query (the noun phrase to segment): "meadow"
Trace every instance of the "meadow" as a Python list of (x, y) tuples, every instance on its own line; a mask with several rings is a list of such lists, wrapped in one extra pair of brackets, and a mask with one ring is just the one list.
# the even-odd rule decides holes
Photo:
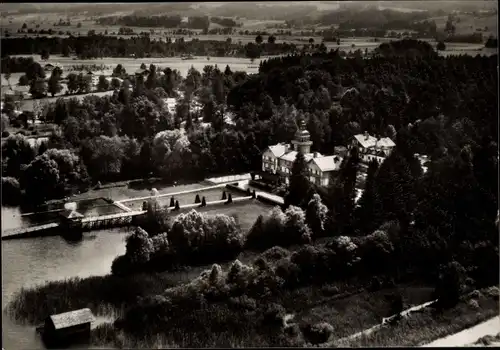
[(484, 288), (486, 289), (477, 290), (464, 297), (461, 302), (452, 308), (437, 313), (433, 308), (428, 308), (424, 309), (420, 312), (411, 314), (409, 317), (392, 326), (385, 327), (367, 336), (363, 336), (356, 339), (334, 343), (334, 346), (351, 347), (365, 347), (420, 346), (431, 342), (445, 336), (456, 333), (462, 330), (480, 323), (491, 318), (498, 314), (498, 309), (499, 305), (498, 300), (499, 293), (497, 287)]

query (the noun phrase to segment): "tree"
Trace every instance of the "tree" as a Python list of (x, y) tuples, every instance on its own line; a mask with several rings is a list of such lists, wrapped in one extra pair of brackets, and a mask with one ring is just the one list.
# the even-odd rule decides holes
[(328, 214), (327, 206), (323, 204), (319, 195), (315, 193), (312, 198), (309, 202), (307, 207), (306, 214), (307, 223), (310, 228), (312, 233), (315, 237), (319, 237), (323, 235), (326, 228), (326, 222)]
[(111, 87), (115, 90), (116, 90), (120, 89), (121, 85), (120, 80), (118, 78), (114, 77), (113, 79), (112, 77), (111, 83)]
[(274, 44), (276, 40), (276, 37), (272, 35), (271, 34), (268, 38), (268, 43), (270, 44)]
[(31, 62), (28, 66), (26, 70), (26, 76), (28, 80), (29, 81), (33, 81), (37, 79), (38, 78), (45, 78), (45, 72), (43, 68), (40, 64), (36, 62)]
[(292, 167), (290, 179), (290, 184), (287, 193), (285, 197), (285, 206), (293, 205), (297, 206), (301, 206), (307, 198), (310, 188), (310, 183), (308, 177), (309, 171), (304, 156), (300, 151), (298, 153)]
[(195, 202), (195, 204), (200, 203), (201, 203), (201, 201), (199, 195), (200, 194), (197, 194), (195, 200), (194, 204)]
[(263, 39), (261, 35), (260, 34), (255, 38), (255, 42), (259, 45), (263, 42)]
[(99, 76), (99, 79), (97, 87), (98, 91), (105, 91), (109, 90), (109, 85), (110, 85), (108, 81), (104, 75), (100, 75), (102, 76)]
[(114, 69), (112, 75), (114, 77), (123, 77), (126, 73), (126, 71), (124, 67), (120, 64), (118, 64)]
[(113, 179), (117, 177), (121, 174), (122, 164), (124, 157), (124, 145), (121, 139), (117, 137), (98, 136), (85, 140), (82, 144), (81, 156), (88, 169), (89, 174), (96, 180)]
[(285, 222), (285, 233), (289, 240), (288, 244), (301, 243), (310, 243), (311, 239), (311, 233), (309, 228), (306, 222), (306, 216), (304, 212), (301, 208), (290, 205), (285, 212), (286, 219)]
[(21, 86), (25, 86), (29, 84), (29, 80), (26, 75), (21, 75), (19, 78), (18, 84)]
[(456, 305), (465, 289), (465, 281), (467, 276), (466, 271), (462, 265), (455, 261), (451, 261), (451, 262), (440, 267), (439, 276), (435, 291), (435, 295), (438, 299), (440, 305), (444, 307)]
[(144, 64), (146, 63), (142, 63), (140, 66), (140, 69), (143, 70), (147, 69), (146, 65)]
[(24, 171), (21, 183), (26, 192), (27, 196), (36, 203), (40, 203), (50, 198), (57, 190), (60, 179), (58, 166), (55, 160), (51, 159), (45, 154), (39, 156), (28, 165)]
[(91, 90), (91, 77), (88, 76), (81, 73), (78, 76), (78, 91), (81, 93), (89, 93)]
[(171, 207), (171, 208), (175, 206), (175, 200), (173, 196), (172, 196), (170, 200), (170, 204), (169, 207)]
[(366, 234), (373, 231), (374, 229), (378, 227), (382, 219), (381, 211), (382, 209), (379, 195), (377, 192), (376, 174), (378, 169), (378, 164), (376, 160), (372, 160), (369, 164), (366, 178), (365, 187), (362, 195), (359, 200), (358, 205), (355, 211), (356, 225), (359, 231)]
[(132, 263), (139, 264), (143, 264), (149, 261), (150, 257), (154, 250), (154, 247), (151, 239), (146, 231), (138, 227), (133, 234), (129, 235), (126, 240), (126, 255)]
[(78, 74), (77, 76), (75, 73), (69, 73), (67, 77), (68, 82), (67, 83), (67, 88), (70, 94), (72, 94), (79, 90)]
[(308, 41), (311, 46), (314, 44), (314, 39), (313, 38), (309, 38), (309, 40)]
[(54, 96), (62, 91), (62, 86), (60, 82), (60, 77), (56, 74), (54, 74), (54, 70), (51, 76), (48, 81), (48, 91), (54, 98)]
[(19, 205), (21, 198), (21, 191), (20, 186), (18, 180), (12, 177), (3, 177), (3, 175), (1, 179), (2, 197), (2, 205)]
[(41, 53), (41, 59), (44, 60), (48, 60), (49, 58), (49, 54), (48, 50), (44, 49), (43, 49)]
[(42, 78), (37, 78), (37, 79), (31, 82), (30, 90), (30, 94), (32, 94), (33, 98), (38, 98), (45, 97), (47, 93), (48, 85), (47, 87), (47, 82)]
[(443, 41), (439, 41), (436, 47), (437, 50), (442, 51), (446, 50), (446, 47)]
[(201, 205), (201, 207), (205, 207), (206, 205), (206, 199), (204, 195), (202, 198)]

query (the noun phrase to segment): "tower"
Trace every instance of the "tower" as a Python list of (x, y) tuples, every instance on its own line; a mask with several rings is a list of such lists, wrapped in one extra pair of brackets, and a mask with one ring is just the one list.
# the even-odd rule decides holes
[(306, 124), (304, 120), (300, 121), (300, 125), (299, 129), (295, 134), (294, 140), (291, 141), (294, 146), (294, 150), (295, 150), (304, 154), (310, 153), (310, 148), (313, 143), (310, 139), (310, 134), (306, 128)]

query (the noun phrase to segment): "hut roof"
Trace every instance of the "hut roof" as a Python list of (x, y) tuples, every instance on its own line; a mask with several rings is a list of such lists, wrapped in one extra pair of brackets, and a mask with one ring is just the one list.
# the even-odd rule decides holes
[(59, 314), (50, 316), (50, 319), (54, 325), (54, 327), (56, 330), (70, 327), (83, 324), (94, 321), (95, 319), (90, 309), (89, 308), (81, 309)]
[(81, 218), (85, 216), (81, 214), (74, 210), (69, 210), (69, 209), (61, 212), (60, 215), (68, 219)]

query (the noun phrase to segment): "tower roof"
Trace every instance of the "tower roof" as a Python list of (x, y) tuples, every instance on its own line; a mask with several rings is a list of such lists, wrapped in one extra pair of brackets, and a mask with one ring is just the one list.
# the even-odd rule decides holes
[(301, 120), (300, 124), (299, 122), (299, 128), (295, 134), (295, 137), (306, 137), (310, 136), (310, 134), (308, 130), (306, 128), (306, 124), (304, 120)]

